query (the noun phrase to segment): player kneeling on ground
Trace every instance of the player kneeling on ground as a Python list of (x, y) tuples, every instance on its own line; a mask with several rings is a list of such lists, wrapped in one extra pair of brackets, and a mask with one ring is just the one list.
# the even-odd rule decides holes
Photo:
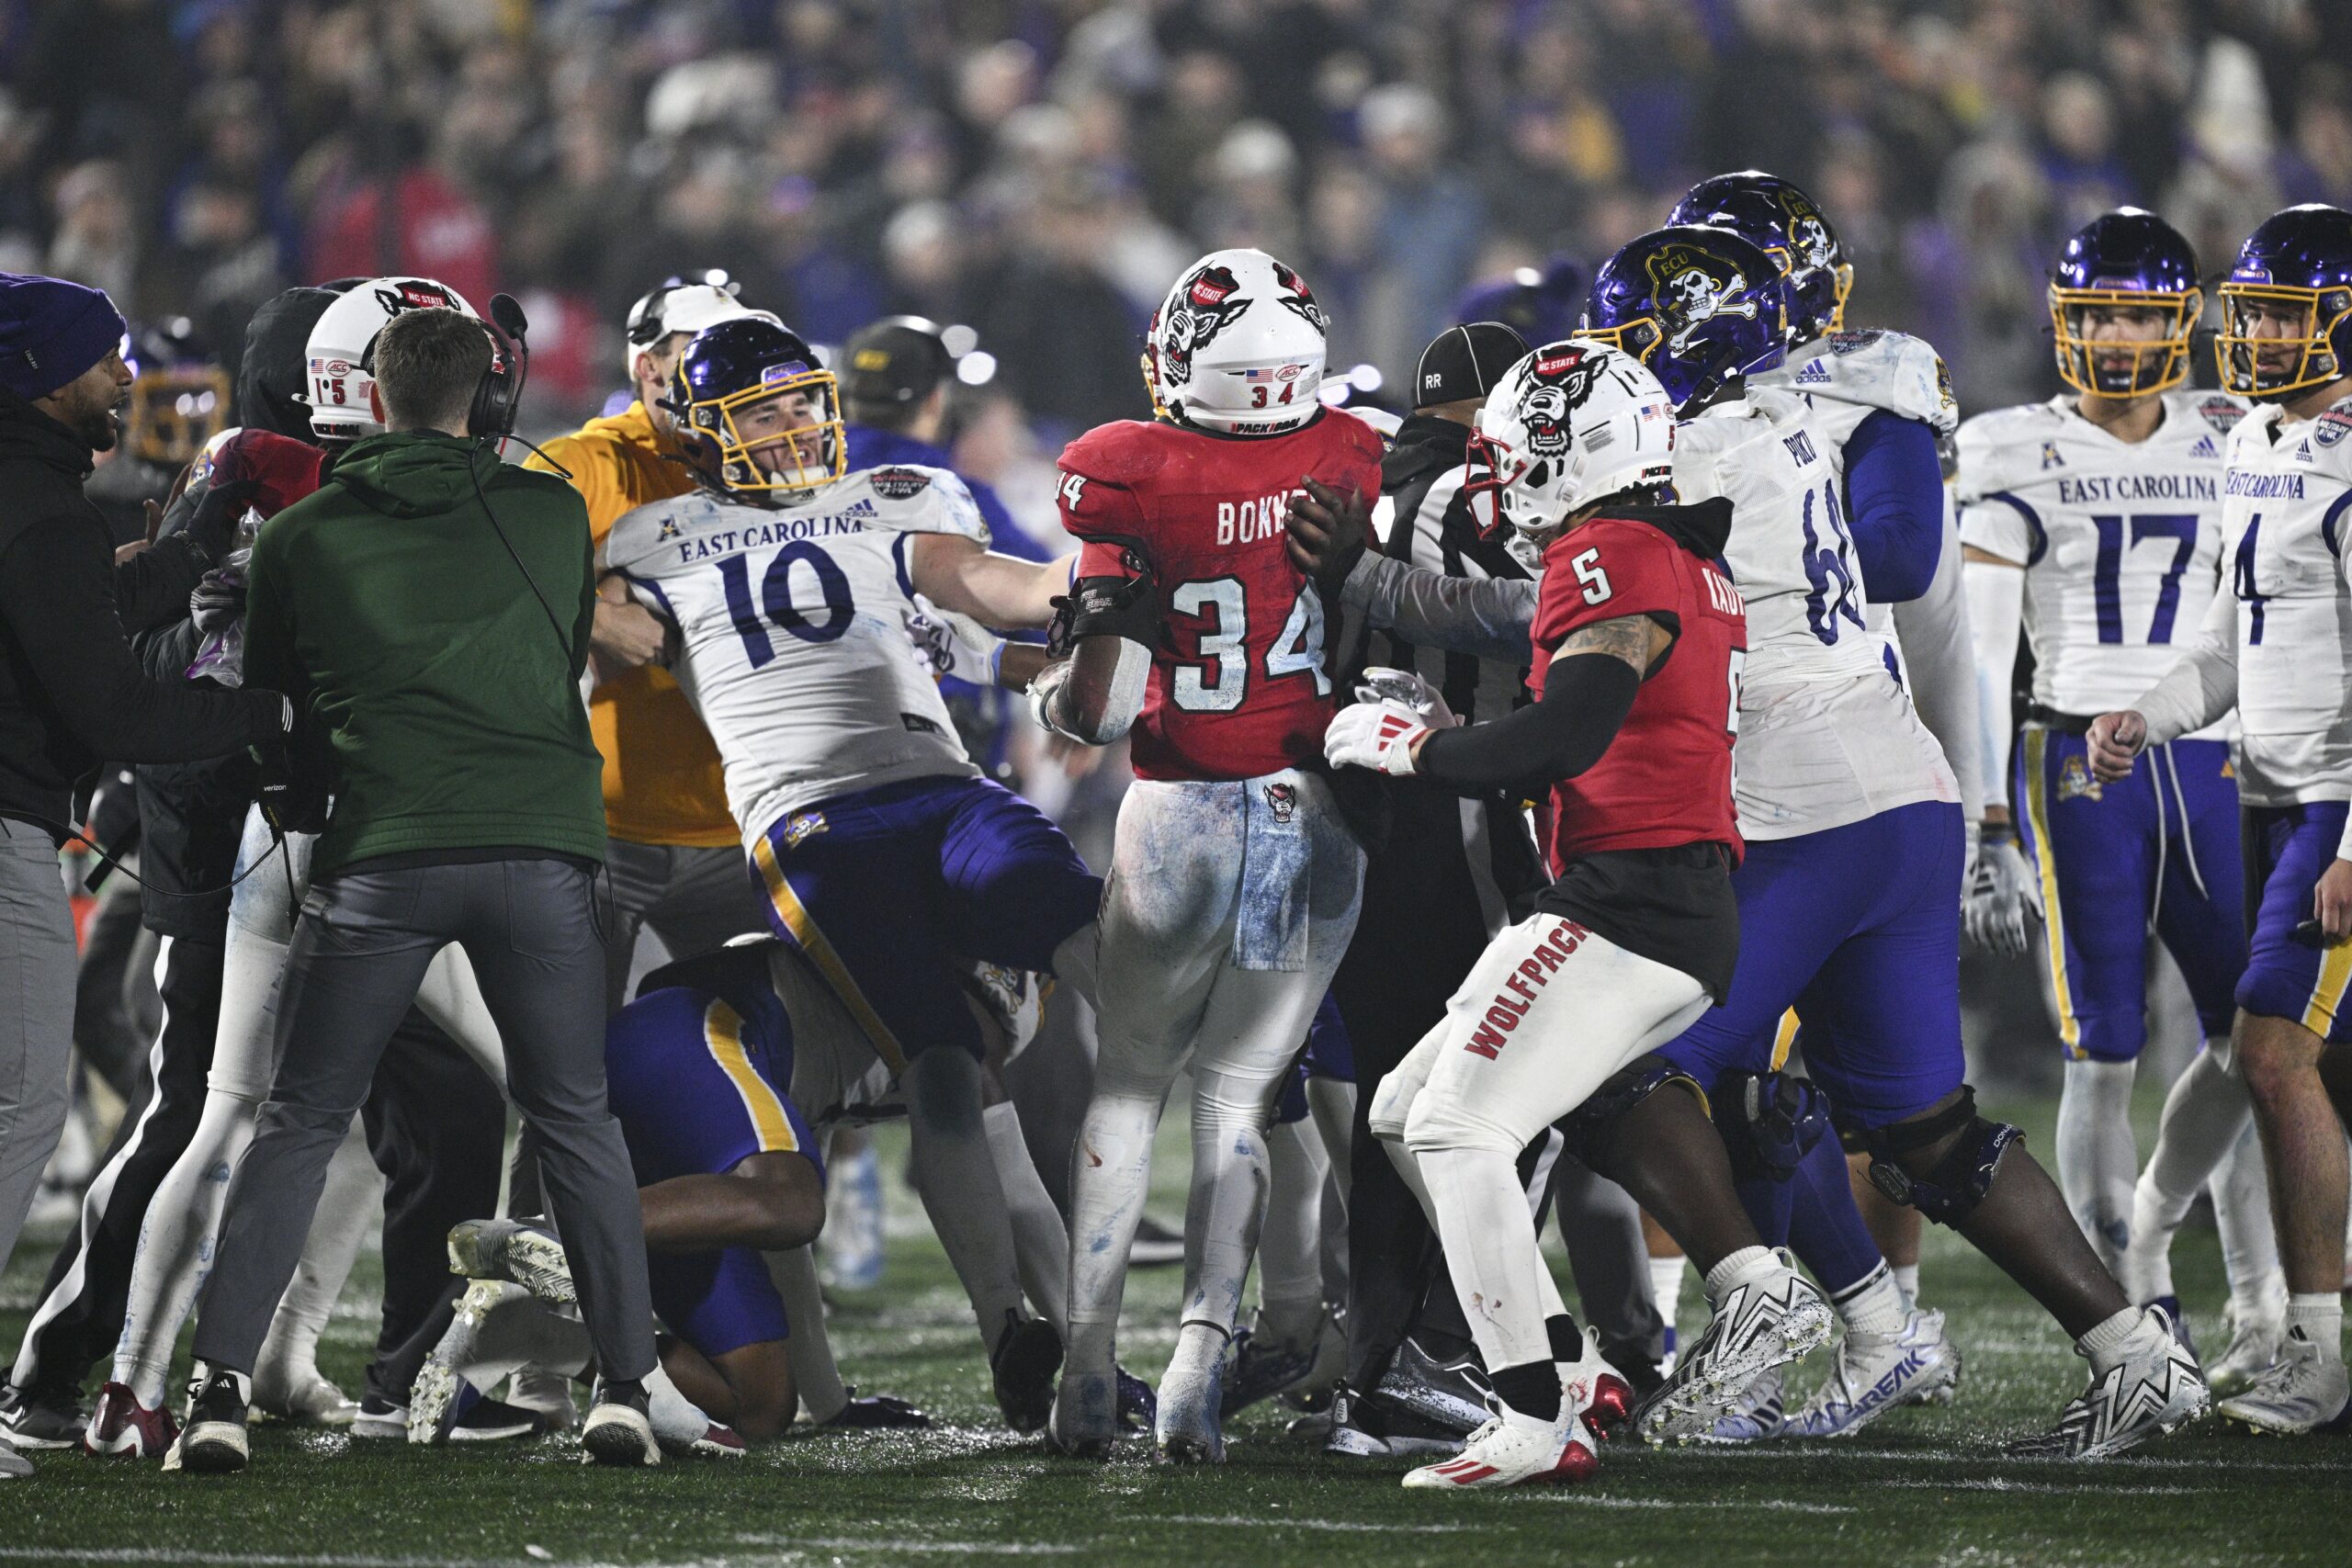
[[(1489, 396), (1471, 441), (1472, 489), (1493, 531), (1508, 523), (1542, 556), (1544, 574), (1533, 631), (1535, 703), (1498, 722), (1456, 728), (1441, 698), (1416, 677), (1377, 671), (1362, 704), (1340, 712), (1326, 737), (1329, 760), (1473, 790), (1538, 784), (1551, 790), (1553, 886), (1487, 949), (1436, 1025), (1383, 1085), (1370, 1122), (1430, 1213), (1495, 1390), (1494, 1417), (1457, 1457), (1408, 1473), (1407, 1487), (1493, 1486), (1589, 1476), (1599, 1461), (1585, 1420), (1606, 1365), (1566, 1310), (1539, 1248), (1514, 1160), (1531, 1140), (1697, 1018), (1729, 985), (1739, 935), (1728, 873), (1742, 851), (1731, 795), (1732, 717), (1747, 631), (1740, 596), (1713, 567), (1733, 525), (1729, 502), (1671, 506), (1674, 407), (1655, 378), (1631, 356), (1589, 342), (1551, 344), (1521, 361)], [(1826, 1337), (1829, 1315), (1816, 1296), (1789, 1320), (1792, 1356)], [(1721, 1152), (1693, 1096), (1686, 1103), (1716, 1159)]]

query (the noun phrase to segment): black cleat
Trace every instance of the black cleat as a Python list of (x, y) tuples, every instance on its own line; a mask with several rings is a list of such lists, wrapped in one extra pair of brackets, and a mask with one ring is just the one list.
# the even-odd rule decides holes
[(1056, 1377), (1062, 1364), (1064, 1350), (1060, 1336), (1048, 1322), (1040, 1318), (1022, 1318), (1017, 1312), (1008, 1311), (1006, 1327), (989, 1355), (994, 1398), (1007, 1424), (1012, 1430), (1024, 1434), (1038, 1431), (1046, 1426), (1052, 1413)]

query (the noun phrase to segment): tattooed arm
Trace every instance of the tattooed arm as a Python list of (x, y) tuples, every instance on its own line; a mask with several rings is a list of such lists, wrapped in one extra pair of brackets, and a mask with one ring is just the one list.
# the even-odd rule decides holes
[(1461, 792), (1474, 794), (1502, 785), (1543, 788), (1587, 771), (1600, 760), (1623, 724), (1646, 676), (1662, 663), (1674, 644), (1677, 629), (1649, 614), (1610, 619), (1579, 628), (1564, 640), (1546, 670), (1542, 701), (1492, 723), (1431, 731), (1414, 748), (1415, 772)]

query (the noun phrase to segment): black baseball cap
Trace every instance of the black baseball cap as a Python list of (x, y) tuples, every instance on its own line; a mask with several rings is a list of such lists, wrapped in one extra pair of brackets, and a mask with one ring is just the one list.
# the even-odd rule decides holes
[(1411, 400), (1416, 409), (1485, 397), (1510, 367), (1531, 351), (1517, 331), (1499, 321), (1481, 321), (1449, 327), (1424, 349), (1417, 364)]
[(919, 316), (894, 316), (863, 327), (848, 340), (839, 362), (839, 376), (844, 397), (852, 402), (901, 407), (920, 401), (953, 372), (954, 363), (940, 325)]

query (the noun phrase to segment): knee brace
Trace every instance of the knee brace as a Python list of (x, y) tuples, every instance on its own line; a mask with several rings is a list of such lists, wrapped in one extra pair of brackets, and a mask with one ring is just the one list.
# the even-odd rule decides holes
[(1604, 1081), (1585, 1102), (1556, 1123), (1566, 1139), (1566, 1150), (1589, 1165), (1595, 1165), (1594, 1153), (1618, 1120), (1668, 1085), (1679, 1087), (1695, 1097), (1702, 1111), (1711, 1114), (1708, 1096), (1698, 1080), (1655, 1052), (1638, 1058)]
[[(1868, 1173), (1873, 1185), (1892, 1201), (1915, 1208), (1928, 1219), (1950, 1226), (1965, 1218), (1985, 1196), (2005, 1149), (2024, 1136), (2020, 1127), (1988, 1121), (1977, 1113), (1973, 1089), (1964, 1085), (1962, 1097), (1947, 1109), (1919, 1120), (1868, 1131), (1863, 1137), (1871, 1159)], [(1940, 1142), (1957, 1132), (1960, 1135), (1926, 1172), (1914, 1176), (1898, 1162), (1903, 1155)]]
[(1786, 1180), (1829, 1129), (1829, 1106), (1826, 1095), (1812, 1082), (1790, 1074), (1738, 1072), (1719, 1080), (1712, 1107), (1736, 1175)]

